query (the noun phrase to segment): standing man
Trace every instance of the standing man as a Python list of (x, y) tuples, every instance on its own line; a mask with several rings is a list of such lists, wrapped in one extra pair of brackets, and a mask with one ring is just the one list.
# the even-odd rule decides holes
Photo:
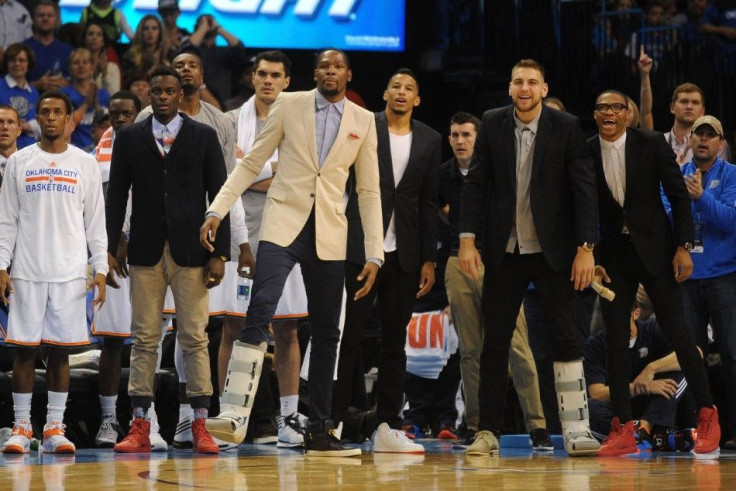
[[(488, 111), (483, 116), (461, 201), (459, 261), (462, 271), (476, 280), (484, 264), (488, 268), (483, 287), (484, 335), (480, 366), (479, 401), (480, 410), (479, 431), (467, 454), (486, 454), (499, 451), (497, 437), (503, 425), (510, 342), (524, 294), (532, 280), (540, 296), (552, 345), (557, 392), (565, 449), (572, 456), (595, 454), (599, 448), (589, 429), (581, 346), (577, 335), (573, 316), (575, 290), (582, 290), (590, 284), (594, 268), (593, 249), (597, 233), (597, 203), (594, 173), (576, 117), (543, 106), (542, 101), (548, 90), (542, 65), (526, 58), (512, 68), (509, 90), (513, 105)], [(479, 231), (486, 201), (483, 261), (475, 244), (475, 234)]]
[(208, 426), (219, 438), (239, 442), (244, 437), (263, 362), (268, 324), (272, 319), (288, 275), (297, 262), (301, 264), (310, 310), (312, 345), (309, 372), (310, 411), (308, 436), (305, 442), (308, 456), (360, 456), (360, 449), (343, 447), (332, 431), (333, 423), (329, 420), (334, 369), (339, 337), (339, 319), (344, 287), (344, 264), (347, 240), (347, 221), (345, 217), (345, 185), (350, 169), (354, 167), (365, 239), (366, 264), (357, 279), (365, 284), (356, 294), (356, 299), (365, 296), (371, 289), (383, 259), (379, 178), (376, 156), (375, 116), (345, 99), (346, 86), (352, 77), (348, 56), (340, 50), (328, 49), (317, 54), (314, 73), (317, 89), (307, 92), (281, 93), (272, 106), (265, 125), (249, 153), (240, 161), (211, 207), (200, 232), (201, 243), (211, 252), (221, 218), (256, 178), (275, 150), (279, 149), (279, 169), (269, 190), (263, 217), (258, 264), (246, 324), (240, 339), (233, 348), (220, 417), (208, 420)]
[(0, 185), (2, 183), (8, 159), (17, 151), (17, 140), (22, 132), (22, 128), (19, 114), (16, 109), (11, 106), (5, 105), (0, 105)]
[[(733, 389), (736, 385), (736, 286), (736, 167), (718, 157), (725, 143), (723, 129), (719, 120), (712, 116), (702, 116), (695, 121), (690, 138), (693, 159), (681, 168), (690, 199), (695, 229), (693, 248), (691, 255), (693, 262), (693, 273), (689, 280), (683, 283), (685, 313), (691, 337), (704, 352), (708, 347), (707, 324), (712, 326), (723, 366), (729, 428), (727, 447), (736, 447), (736, 394)], [(664, 202), (668, 212), (672, 212), (668, 202)]]
[[(719, 452), (720, 428), (701, 357), (695, 345), (689, 338), (680, 283), (688, 279), (694, 267), (690, 255), (694, 239), (690, 200), (673, 152), (661, 135), (650, 131), (627, 128), (628, 102), (625, 94), (609, 89), (598, 96), (593, 114), (600, 133), (588, 140), (588, 149), (594, 160), (599, 199), (601, 242), (599, 251), (600, 265), (597, 271), (610, 285), (616, 296), (612, 302), (602, 302), (601, 307), (606, 329), (607, 358), (612, 416), (612, 429), (601, 448), (600, 455), (615, 456), (637, 452), (630, 402), (629, 385), (631, 366), (629, 350), (630, 316), (639, 284), (644, 286), (652, 302), (663, 333), (674, 350), (698, 408), (698, 440), (693, 453), (696, 458), (716, 458)], [(668, 218), (659, 193), (662, 186), (672, 208), (672, 222)]]
[[(37, 107), (37, 118), (42, 131), (40, 142), (14, 154), (8, 161), (0, 201), (0, 297), (4, 305), (13, 304), (9, 314), (6, 343), (18, 345), (14, 364), (12, 385), (15, 420), (12, 436), (4, 446), (4, 453), (28, 453), (33, 432), (30, 418), (36, 359), (41, 344), (46, 345), (48, 356), (46, 383), (48, 390), (47, 419), (43, 435), (43, 451), (49, 453), (75, 453), (75, 445), (64, 436), (63, 418), (69, 387), (68, 347), (89, 343), (86, 318), (86, 290), (94, 286), (99, 289), (92, 306), (100, 308), (105, 302), (105, 277), (107, 273), (104, 205), (99, 170), (93, 157), (64, 142), (64, 130), (72, 112), (71, 102), (64, 94), (55, 91), (42, 94)], [(88, 249), (94, 269), (94, 280), (87, 285)], [(12, 260), (12, 286), (8, 270)]]
[[(479, 413), (478, 392), (480, 373), (480, 361), (483, 344), (483, 331), (482, 290), (485, 268), (481, 268), (476, 279), (463, 272), (458, 261), (460, 209), (461, 196), (465, 177), (468, 173), (480, 120), (469, 113), (459, 112), (451, 117), (449, 140), (454, 157), (442, 164), (440, 171), (439, 205), (443, 215), (447, 217), (452, 231), (452, 242), (445, 272), (445, 285), (452, 314), (453, 323), (458, 334), (461, 357), (460, 366), (462, 377), (465, 408), (465, 419), (467, 427), (474, 434), (478, 431)], [(535, 362), (529, 344), (527, 327), (524, 310), (520, 309), (511, 341), (509, 356), (512, 377), (524, 415), (526, 427), (535, 450), (553, 450), (547, 428), (540, 397), (539, 382)], [(482, 231), (478, 232), (475, 242), (477, 248), (482, 251)], [(474, 437), (467, 435), (464, 444), (470, 445)]]
[(158, 344), (161, 337), (161, 315), (167, 287), (171, 287), (177, 312), (178, 338), (183, 350), (188, 385), (187, 392), (195, 417), (192, 427), (194, 451), (202, 453), (218, 453), (218, 447), (206, 430), (205, 425), (212, 389), (205, 328), (208, 322), (208, 289), (221, 283), (229, 253), (230, 232), (228, 219), (210, 253), (197, 245), (196, 218), (204, 213), (207, 201), (214, 199), (226, 177), (224, 159), (215, 131), (178, 112), (183, 93), (181, 75), (171, 67), (161, 66), (152, 71), (150, 91), (153, 115), (141, 122), (123, 129), (116, 134), (107, 199), (108, 233), (108, 260), (113, 270), (121, 276), (121, 267), (115, 257), (128, 199), (128, 189), (132, 190), (131, 230), (128, 249), (128, 261), (130, 265), (133, 345), (131, 356), (131, 370), (128, 390), (133, 408), (133, 422), (128, 436), (114, 447), (117, 452), (151, 452), (149, 410), (152, 401)]
[(403, 422), (401, 414), (404, 404), (404, 387), (406, 363), (406, 333), (416, 299), (428, 294), (435, 281), (435, 263), (437, 259), (437, 191), (439, 167), (441, 163), (441, 136), (428, 126), (411, 118), (414, 108), (420, 104), (419, 84), (411, 69), (401, 68), (392, 75), (384, 92), (385, 110), (375, 114), (384, 238), (383, 243), (384, 263), (378, 274), (375, 287), (369, 294), (357, 301), (352, 300), (363, 285), (359, 278), (366, 258), (356, 196), (352, 192), (347, 212), (349, 227), (347, 259), (345, 266), (345, 281), (347, 297), (345, 326), (341, 343), (333, 414), (344, 420), (352, 397), (348, 389), (352, 384), (363, 328), (369, 320), (375, 297), (378, 301), (381, 317), (381, 348), (379, 358), (377, 390), (377, 419), (379, 424), (373, 436), (374, 452), (423, 453), (425, 447), (411, 441), (402, 430)]

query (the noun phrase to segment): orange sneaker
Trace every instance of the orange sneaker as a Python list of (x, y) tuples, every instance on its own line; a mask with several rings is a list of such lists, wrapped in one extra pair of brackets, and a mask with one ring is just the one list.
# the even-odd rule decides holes
[(209, 454), (219, 454), (219, 447), (205, 427), (205, 419), (203, 418), (194, 419), (192, 424), (193, 446), (193, 452)]
[(635, 453), (637, 452), (634, 421), (630, 420), (623, 425), (621, 425), (618, 417), (614, 417), (612, 421), (611, 430), (609, 434), (603, 442), (597, 455), (603, 457), (612, 457)]
[(114, 446), (114, 451), (124, 453), (151, 453), (151, 444), (149, 436), (150, 430), (150, 421), (143, 418), (134, 418), (127, 436), (120, 442)]
[(65, 437), (64, 425), (58, 421), (45, 424), (43, 435), (42, 445), (44, 453), (61, 454), (74, 454), (76, 449), (74, 444)]
[(4, 454), (25, 454), (30, 452), (30, 443), (33, 436), (33, 430), (30, 421), (16, 421), (12, 430), (12, 434), (5, 444), (2, 450)]
[(721, 436), (721, 432), (717, 408), (713, 407), (701, 407), (698, 414), (697, 433), (697, 439), (694, 450), (692, 451), (693, 455), (696, 459), (714, 459), (718, 457), (720, 453), (719, 443)]

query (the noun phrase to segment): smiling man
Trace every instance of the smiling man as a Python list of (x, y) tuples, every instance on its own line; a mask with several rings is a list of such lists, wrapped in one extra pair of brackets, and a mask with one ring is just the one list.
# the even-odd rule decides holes
[[(689, 253), (693, 248), (693, 223), (688, 192), (672, 151), (660, 134), (650, 131), (627, 128), (628, 102), (625, 94), (609, 89), (598, 96), (593, 114), (600, 133), (588, 140), (588, 148), (595, 164), (599, 201), (601, 241), (597, 256), (601, 265), (595, 268), (616, 294), (613, 302), (600, 302), (605, 325), (611, 406), (613, 417), (610, 434), (603, 442), (599, 456), (617, 456), (637, 452), (629, 389), (631, 366), (629, 350), (630, 315), (639, 284), (643, 285), (652, 301), (664, 335), (674, 349), (698, 408), (698, 440), (693, 453), (697, 459), (717, 458), (719, 451), (720, 428), (701, 357), (688, 335), (680, 283), (689, 278), (694, 267)], [(672, 222), (668, 218), (660, 197), (660, 182), (672, 209)]]
[[(477, 279), (485, 267), (482, 301), (484, 312), (484, 334), (480, 365), (478, 433), (467, 454), (498, 453), (498, 436), (503, 425), (510, 343), (523, 297), (530, 283), (534, 283), (542, 302), (552, 349), (563, 438), (569, 455), (587, 455), (597, 452), (599, 445), (589, 430), (582, 360), (582, 348), (577, 336), (573, 317), (575, 292), (589, 286), (594, 268), (593, 249), (597, 234), (597, 199), (592, 162), (587, 154), (579, 122), (574, 116), (542, 106), (542, 100), (548, 92), (543, 67), (534, 60), (524, 59), (512, 68), (509, 90), (513, 105), (487, 111), (482, 119), (461, 200), (458, 261), (463, 272)], [(485, 211), (485, 224), (482, 260), (474, 238), (480, 229)]]

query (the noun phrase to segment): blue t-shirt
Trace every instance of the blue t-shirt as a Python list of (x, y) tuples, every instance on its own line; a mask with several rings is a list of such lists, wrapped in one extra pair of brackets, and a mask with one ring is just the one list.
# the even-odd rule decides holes
[[(35, 120), (36, 116), (36, 105), (39, 98), (39, 93), (35, 87), (28, 85), (29, 90), (21, 88), (17, 86), (10, 88), (4, 76), (0, 80), (0, 104), (12, 106), (19, 113), (21, 120), (30, 121)], [(36, 142), (35, 137), (31, 134), (23, 132), (17, 140), (17, 147), (19, 150)]]
[(36, 81), (48, 71), (53, 72), (57, 63), (59, 68), (65, 78), (69, 78), (68, 64), (68, 60), (73, 48), (67, 44), (56, 39), (51, 43), (47, 47), (32, 37), (23, 42), (34, 50), (35, 58), (35, 65), (33, 69), (28, 72), (27, 79), (31, 82)]
[[(71, 143), (86, 152), (92, 152), (95, 146), (91, 131), (95, 112), (95, 108), (91, 107), (86, 113), (83, 119), (73, 132), (71, 136)], [(68, 95), (75, 110), (82, 105), (86, 97), (75, 89), (73, 85), (68, 85), (61, 90)], [(106, 108), (109, 104), (110, 95), (105, 89), (98, 89), (97, 98), (97, 104)]]

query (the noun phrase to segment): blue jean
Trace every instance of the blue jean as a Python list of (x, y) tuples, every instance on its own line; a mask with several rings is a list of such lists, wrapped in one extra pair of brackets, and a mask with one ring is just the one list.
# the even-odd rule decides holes
[(724, 434), (728, 435), (727, 440), (736, 436), (736, 272), (716, 278), (685, 281), (683, 285), (683, 301), (690, 334), (693, 340), (703, 350), (704, 354), (708, 353), (707, 325), (710, 321), (721, 360), (724, 376), (726, 400), (727, 406), (726, 411), (728, 422), (728, 428)]

